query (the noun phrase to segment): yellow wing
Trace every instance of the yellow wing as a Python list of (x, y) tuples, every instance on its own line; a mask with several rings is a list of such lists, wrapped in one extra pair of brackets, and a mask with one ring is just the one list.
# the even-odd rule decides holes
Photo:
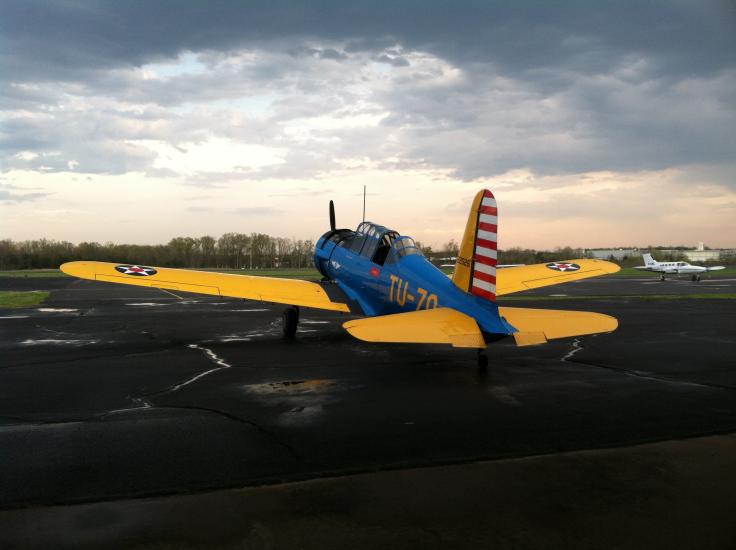
[[(321, 285), (308, 281), (267, 277), (262, 277), (165, 268), (150, 268), (125, 264), (80, 261), (66, 263), (59, 267), (66, 274), (81, 278), (107, 282), (219, 296), (240, 298), (337, 311), (350, 312), (347, 304), (332, 301)], [(137, 271), (127, 268), (137, 268), (144, 273)]]
[(353, 320), (344, 323), (343, 327), (352, 335), (361, 340), (372, 342), (414, 343), (428, 343), (451, 344), (455, 347), (485, 348), (486, 344), (476, 321), (471, 317), (451, 308), (435, 308), (437, 309), (424, 310)]
[(519, 331), (513, 334), (518, 346), (544, 343), (550, 339), (586, 335), (613, 331), (619, 326), (616, 318), (607, 315), (591, 312), (499, 307), (499, 314)]
[(601, 260), (589, 259), (577, 259), (560, 262), (553, 262), (545, 264), (535, 264), (498, 270), (496, 274), (496, 295), (500, 296), (517, 292), (613, 273), (619, 271), (620, 267), (613, 263)]

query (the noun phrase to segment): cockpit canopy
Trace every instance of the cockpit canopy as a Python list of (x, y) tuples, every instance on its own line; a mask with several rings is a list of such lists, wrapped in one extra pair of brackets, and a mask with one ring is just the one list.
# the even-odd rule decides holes
[(401, 236), (395, 231), (371, 222), (362, 222), (353, 234), (339, 239), (338, 246), (349, 249), (353, 252), (369, 259), (377, 265), (384, 265), (384, 263), (393, 263), (406, 256), (414, 254), (422, 254), (411, 237)]
[(411, 255), (422, 255), (421, 250), (417, 246), (415, 242), (411, 237), (405, 236), (400, 236), (393, 242), (392, 250), (396, 255), (398, 259)]

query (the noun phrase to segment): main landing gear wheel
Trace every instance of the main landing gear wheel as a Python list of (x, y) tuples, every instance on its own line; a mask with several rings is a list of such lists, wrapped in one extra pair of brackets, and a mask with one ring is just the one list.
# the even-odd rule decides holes
[(692, 277), (692, 281), (695, 282), (699, 282), (700, 280), (700, 276), (698, 275), (693, 275)]
[(299, 309), (295, 306), (291, 306), (283, 311), (282, 317), (283, 321), (283, 333), (285, 338), (292, 339), (295, 337), (299, 319)]
[(486, 374), (488, 365), (488, 357), (485, 350), (479, 349), (477, 353), (477, 368), (479, 374)]
[(661, 275), (660, 276), (660, 281), (665, 281), (665, 275), (663, 274)]

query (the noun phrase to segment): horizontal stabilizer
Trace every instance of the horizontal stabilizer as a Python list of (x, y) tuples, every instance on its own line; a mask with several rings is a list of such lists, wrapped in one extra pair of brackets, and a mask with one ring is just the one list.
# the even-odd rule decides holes
[(544, 343), (548, 340), (569, 337), (594, 334), (614, 331), (619, 326), (616, 318), (599, 313), (575, 311), (499, 307), (499, 314), (509, 323), (519, 331), (513, 335), (518, 346)]
[(547, 339), (544, 332), (517, 332), (513, 334), (517, 346), (525, 346), (542, 344), (547, 343)]
[(614, 263), (602, 260), (588, 259), (576, 259), (557, 262), (521, 266), (498, 271), (496, 275), (496, 295), (500, 296), (517, 292), (589, 278), (617, 272), (621, 269)]
[(486, 344), (476, 321), (471, 317), (451, 308), (438, 308), (432, 309), (352, 320), (342, 325), (352, 335), (361, 340), (372, 342), (450, 344), (456, 347), (485, 348)]
[(66, 274), (84, 279), (194, 293), (227, 297), (231, 297), (338, 311), (349, 312), (349, 307), (343, 303), (333, 302), (319, 284), (308, 281), (178, 269), (150, 267), (137, 265), (79, 261), (65, 263), (59, 268)]

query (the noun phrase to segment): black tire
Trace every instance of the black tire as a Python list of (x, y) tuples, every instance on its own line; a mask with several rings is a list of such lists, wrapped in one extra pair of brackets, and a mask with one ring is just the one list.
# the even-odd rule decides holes
[(298, 324), (299, 314), (297, 307), (291, 307), (284, 310), (282, 315), (283, 325), (283, 333), (285, 338), (289, 339), (293, 339), (295, 336)]

